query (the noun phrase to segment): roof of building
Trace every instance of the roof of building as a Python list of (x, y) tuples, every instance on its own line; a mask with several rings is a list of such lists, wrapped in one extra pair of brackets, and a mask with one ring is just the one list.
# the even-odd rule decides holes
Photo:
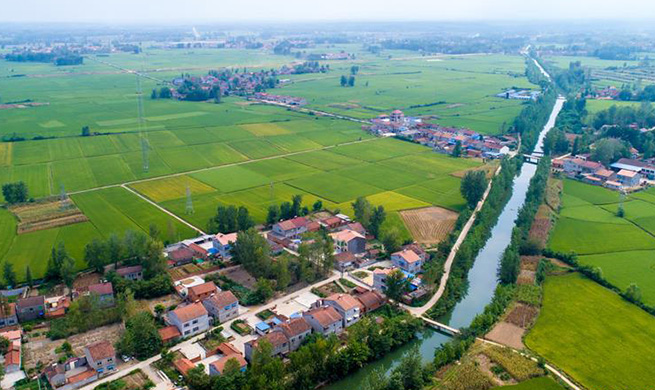
[(89, 286), (88, 289), (90, 293), (94, 293), (100, 295), (113, 295), (113, 286), (111, 282), (105, 282), (107, 283), (102, 283), (94, 284)]
[(637, 172), (625, 169), (621, 169), (617, 174), (618, 176), (622, 176), (626, 177), (631, 178), (635, 177), (638, 173)]
[(205, 256), (207, 255), (207, 250), (195, 243), (192, 243), (187, 247), (195, 253), (200, 255)]
[(621, 183), (614, 181), (609, 180), (605, 182), (606, 187), (607, 186), (620, 187), (623, 185)]
[(332, 233), (330, 234), (333, 238), (335, 241), (348, 242), (354, 239), (358, 238), (365, 239), (365, 237), (361, 234), (353, 230), (347, 229), (345, 229), (338, 232)]
[(226, 290), (217, 293), (206, 300), (213, 302), (214, 305), (221, 307), (229, 305), (234, 303), (238, 303), (238, 299), (230, 290)]
[(384, 303), (385, 299), (379, 292), (375, 291), (366, 291), (356, 296), (356, 297), (367, 311), (374, 310), (380, 307)]
[(238, 354), (241, 352), (235, 348), (231, 343), (227, 342), (223, 342), (217, 347), (218, 351), (220, 351), (223, 355)]
[(192, 251), (188, 248), (184, 246), (181, 247), (176, 249), (168, 253), (168, 258), (175, 261), (185, 260), (192, 259), (193, 257), (193, 251)]
[(618, 166), (623, 165), (627, 167), (643, 168), (652, 166), (649, 163), (639, 160), (636, 159), (622, 158), (616, 162), (611, 166)]
[(343, 252), (339, 253), (334, 256), (334, 260), (338, 263), (346, 264), (349, 263), (353, 262), (357, 259), (356, 258), (352, 253), (348, 252)]
[(362, 235), (364, 235), (366, 234), (366, 230), (360, 222), (354, 222), (346, 225), (347, 229), (349, 229), (358, 233)]
[(591, 169), (599, 169), (603, 168), (603, 165), (600, 163), (592, 161), (583, 161), (577, 164), (580, 165), (580, 166)]
[(24, 307), (41, 306), (45, 305), (45, 297), (41, 295), (40, 296), (36, 296), (23, 298), (19, 298), (17, 301), (17, 307), (20, 308)]
[(176, 326), (171, 325), (166, 327), (165, 327), (158, 330), (160, 336), (162, 340), (162, 341), (166, 342), (179, 337), (182, 335)]
[(4, 366), (7, 367), (11, 365), (16, 365), (20, 366), (21, 360), (20, 346), (12, 346), (8, 352), (4, 355)]
[(612, 176), (613, 175), (613, 171), (605, 169), (601, 169), (596, 172), (595, 171), (595, 175), (600, 177), (607, 178)]
[(238, 234), (236, 233), (222, 234), (224, 233), (220, 233), (216, 234), (215, 238), (219, 243), (220, 245), (225, 246), (230, 244), (231, 243), (236, 243)]
[(349, 294), (338, 293), (328, 296), (324, 301), (333, 301), (345, 311), (350, 310), (354, 308), (361, 307), (361, 303), (355, 298)]
[(294, 337), (307, 332), (311, 330), (311, 327), (307, 321), (302, 317), (299, 317), (292, 319), (287, 323), (283, 323), (279, 325), (279, 326), (288, 338)]
[(345, 221), (340, 218), (335, 216), (331, 216), (320, 221), (325, 225), (330, 226), (337, 226), (343, 224), (344, 222)]
[(379, 274), (388, 275), (395, 270), (397, 269), (393, 267), (389, 268), (377, 268), (372, 272), (375, 274)]
[(189, 296), (193, 294), (197, 296), (202, 295), (215, 293), (219, 290), (213, 281), (209, 281), (198, 285), (193, 286), (189, 288), (188, 289), (188, 294)]
[(307, 223), (306, 228), (308, 231), (312, 232), (320, 230), (321, 226), (319, 222), (317, 221), (311, 221)]
[(242, 368), (247, 366), (247, 362), (241, 354), (231, 354), (222, 357), (216, 361), (209, 364), (214, 367), (218, 372), (222, 373), (228, 361), (232, 359), (236, 359), (240, 367)]
[(117, 269), (116, 272), (119, 275), (123, 276), (128, 275), (134, 273), (142, 272), (143, 268), (141, 265), (136, 265), (134, 266), (122, 267)]
[(89, 345), (85, 347), (88, 351), (90, 356), (96, 361), (104, 359), (115, 356), (115, 350), (113, 346), (109, 341), (104, 340)]
[(398, 256), (400, 257), (408, 263), (413, 263), (421, 260), (419, 256), (412, 250), (406, 249), (404, 249), (404, 250), (393, 253), (392, 256)]
[(172, 311), (172, 312), (180, 321), (185, 322), (198, 318), (204, 315), (208, 315), (208, 313), (204, 306), (201, 303), (197, 302), (189, 305), (178, 308)]
[(280, 331), (274, 331), (269, 333), (268, 333), (261, 337), (257, 339), (249, 341), (250, 345), (257, 346), (260, 339), (266, 339), (274, 348), (283, 345), (284, 343), (288, 343), (288, 339), (284, 333)]
[(186, 376), (189, 370), (193, 369), (196, 366), (189, 359), (185, 358), (180, 358), (173, 361), (173, 363), (174, 367), (184, 376)]
[(86, 380), (96, 375), (96, 371), (90, 368), (80, 373), (67, 378), (67, 382), (68, 384), (72, 384)]
[(286, 231), (287, 230), (297, 229), (303, 227), (307, 225), (309, 221), (306, 218), (302, 217), (297, 217), (295, 218), (279, 222), (278, 224), (281, 229)]
[(9, 304), (5, 305), (0, 304), (0, 318), (7, 318), (15, 315), (16, 313), (16, 303), (7, 303)]
[(312, 316), (319, 324), (325, 328), (334, 323), (342, 321), (342, 317), (333, 307), (329, 306), (330, 307), (321, 307), (307, 311), (306, 314)]

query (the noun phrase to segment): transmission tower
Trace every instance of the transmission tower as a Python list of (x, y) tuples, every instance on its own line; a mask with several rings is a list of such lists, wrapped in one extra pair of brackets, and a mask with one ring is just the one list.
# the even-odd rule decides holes
[(63, 184), (60, 187), (60, 210), (63, 211), (69, 208), (70, 206), (69, 198), (68, 197)]
[(186, 199), (187, 197), (186, 204), (186, 213), (187, 215), (194, 214), (194, 211), (192, 199), (190, 188), (188, 185), (186, 188)]
[(138, 122), (138, 129), (141, 142), (142, 156), (143, 168), (143, 172), (149, 172), (149, 146), (147, 136), (147, 130), (144, 118), (143, 97), (143, 93), (141, 83), (141, 75), (137, 71), (136, 76), (136, 88), (137, 100)]
[(270, 183), (270, 198), (272, 201), (275, 197), (274, 183), (272, 180)]

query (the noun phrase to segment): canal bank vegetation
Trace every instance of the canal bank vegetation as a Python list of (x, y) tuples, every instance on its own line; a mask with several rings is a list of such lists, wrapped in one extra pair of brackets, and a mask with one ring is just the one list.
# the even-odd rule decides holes
[[(271, 344), (262, 339), (254, 352), (252, 360), (246, 372), (240, 372), (238, 365), (226, 370), (223, 375), (209, 377), (200, 366), (189, 371), (186, 382), (191, 390), (309, 390), (337, 381), (356, 371), (365, 365), (382, 357), (412, 340), (424, 326), (421, 320), (397, 309), (386, 306), (371, 315), (367, 315), (358, 322), (348, 328), (347, 333), (338, 337), (334, 335), (326, 337), (314, 333), (305, 340), (299, 349), (289, 354), (288, 359), (272, 356), (273, 350)], [(404, 387), (394, 387), (394, 389), (416, 390), (422, 388), (424, 373), (422, 366), (413, 367), (414, 360), (420, 360), (420, 355), (411, 354), (400, 366), (400, 371), (392, 375), (393, 383), (405, 383)]]

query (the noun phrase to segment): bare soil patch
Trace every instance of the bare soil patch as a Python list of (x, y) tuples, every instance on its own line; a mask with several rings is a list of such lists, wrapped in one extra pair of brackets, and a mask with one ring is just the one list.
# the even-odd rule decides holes
[(6, 104), (0, 104), (0, 110), (17, 109), (23, 109), (31, 107), (36, 107), (41, 106), (48, 105), (51, 103), (47, 102), (22, 102), (24, 103)]
[(522, 285), (534, 285), (536, 278), (536, 273), (533, 271), (521, 270), (517, 279), (517, 284)]
[(458, 213), (439, 207), (428, 207), (426, 208), (400, 211), (400, 214), (405, 224), (408, 228), (416, 241), (423, 244), (436, 244), (443, 240), (452, 230), (458, 217)]
[(147, 376), (142, 370), (136, 370), (121, 378), (125, 382), (126, 386), (122, 390), (135, 390), (142, 389), (149, 380)]
[(88, 221), (88, 218), (69, 200), (62, 201), (59, 200), (22, 204), (8, 208), (19, 220), (17, 232), (19, 234), (58, 227)]
[(239, 284), (249, 289), (253, 289), (253, 288), (257, 280), (253, 277), (245, 270), (240, 266), (236, 267), (233, 267), (227, 270), (224, 274), (225, 276)]
[(490, 163), (475, 168), (458, 171), (451, 173), (452, 176), (460, 178), (463, 178), (467, 172), (472, 171), (477, 171), (481, 170), (486, 172), (486, 176), (488, 179), (492, 177), (496, 170), (499, 163), (496, 159)]
[(91, 273), (79, 274), (76, 278), (73, 283), (73, 288), (77, 290), (83, 290), (81, 291), (87, 290), (89, 286), (95, 284), (99, 283), (101, 279), (101, 275), (97, 273), (93, 272)]
[(504, 321), (513, 324), (522, 328), (526, 329), (530, 328), (533, 323), (539, 312), (538, 308), (533, 306), (520, 303), (517, 303), (510, 313), (507, 316)]
[(514, 384), (518, 383), (512, 378), (507, 380), (503, 380), (493, 373), (492, 367), (496, 366), (489, 357), (482, 353), (475, 355), (474, 359), (478, 364), (478, 366), (482, 372), (486, 373), (495, 383), (497, 386), (501, 386)]
[(521, 264), (520, 266), (521, 270), (536, 271), (540, 260), (544, 257), (540, 256), (521, 256)]
[[(66, 340), (58, 340), (53, 341), (42, 336), (48, 329), (39, 329), (37, 333), (41, 334), (33, 338), (31, 336), (28, 342), (23, 345), (24, 357), (24, 365), (26, 369), (35, 367), (39, 360), (46, 366), (57, 361), (60, 356), (55, 353), (55, 349), (62, 345)], [(113, 324), (97, 328), (88, 332), (71, 336), (67, 340), (72, 345), (73, 349), (73, 353), (77, 356), (82, 356), (84, 347), (94, 342), (107, 340), (113, 344), (119, 340), (122, 324)]]
[(525, 347), (522, 341), (522, 338), (526, 331), (526, 330), (508, 322), (498, 322), (494, 327), (485, 337), (490, 340), (517, 349), (524, 349)]

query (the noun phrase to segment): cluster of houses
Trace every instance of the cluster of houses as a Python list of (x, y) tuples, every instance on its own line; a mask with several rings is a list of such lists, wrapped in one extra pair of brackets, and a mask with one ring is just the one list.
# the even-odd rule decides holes
[(508, 89), (496, 95), (496, 97), (507, 99), (518, 100), (536, 100), (541, 95), (541, 91), (533, 91), (529, 89)]
[(645, 180), (651, 180), (655, 179), (655, 165), (638, 159), (628, 158), (622, 158), (612, 164), (607, 168), (601, 163), (589, 160), (587, 155), (577, 155), (574, 156), (556, 159), (552, 160), (552, 171), (558, 173), (562, 173), (571, 178), (578, 179), (586, 183), (601, 186), (615, 190), (624, 190), (628, 191), (638, 189), (644, 184)]
[(313, 333), (325, 335), (340, 334), (347, 328), (358, 322), (364, 314), (377, 309), (386, 303), (386, 298), (378, 292), (356, 287), (352, 294), (344, 293), (337, 293), (318, 300), (306, 311), (292, 314), (289, 318), (281, 315), (274, 315), (270, 320), (259, 323), (255, 328), (259, 338), (245, 343), (245, 360), (251, 361), (255, 349), (262, 340), (267, 340), (272, 346), (272, 356), (283, 356), (299, 348), (303, 340)]
[(72, 390), (78, 388), (114, 372), (117, 364), (116, 352), (112, 344), (108, 341), (98, 341), (83, 348), (83, 356), (69, 358), (63, 362), (54, 363), (44, 369), (43, 374), (53, 389), (62, 390)]
[(458, 148), (462, 156), (488, 158), (499, 158), (508, 153), (517, 146), (517, 139), (511, 136), (493, 137), (487, 137), (469, 129), (445, 127), (423, 122), (421, 118), (407, 117), (401, 110), (395, 110), (389, 115), (383, 114), (371, 120), (371, 125), (364, 125), (363, 129), (379, 136), (396, 136), (431, 147), (435, 151), (440, 153), (451, 154)]

